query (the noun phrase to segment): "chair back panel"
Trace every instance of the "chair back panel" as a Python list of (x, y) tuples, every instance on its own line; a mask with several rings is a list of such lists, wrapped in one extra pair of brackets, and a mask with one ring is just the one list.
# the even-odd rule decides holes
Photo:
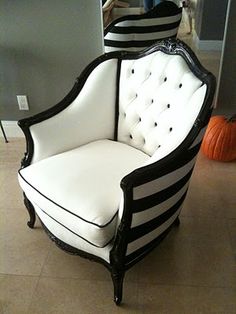
[(175, 4), (169, 1), (165, 1), (147, 13), (139, 15), (129, 15), (118, 19), (112, 22), (107, 28), (104, 35), (105, 45), (105, 52), (117, 51), (119, 50), (134, 51), (138, 51), (152, 45), (157, 41), (172, 37), (177, 37), (178, 29), (182, 16), (182, 9), (177, 7)]
[(192, 73), (183, 57), (179, 55), (169, 55), (159, 51), (140, 59), (132, 60), (123, 60), (121, 66), (119, 100), (118, 141), (126, 143), (152, 156), (150, 163), (155, 161), (165, 156), (179, 145), (183, 141), (190, 131), (201, 109), (206, 92), (206, 85)]

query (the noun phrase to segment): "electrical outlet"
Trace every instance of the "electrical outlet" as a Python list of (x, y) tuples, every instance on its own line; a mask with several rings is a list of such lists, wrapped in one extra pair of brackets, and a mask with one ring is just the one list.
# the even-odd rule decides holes
[(17, 99), (20, 111), (21, 110), (29, 110), (29, 107), (27, 97), (26, 95), (17, 95)]

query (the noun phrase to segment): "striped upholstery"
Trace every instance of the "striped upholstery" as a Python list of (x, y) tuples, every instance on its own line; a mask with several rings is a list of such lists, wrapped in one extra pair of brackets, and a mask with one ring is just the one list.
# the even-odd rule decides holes
[(199, 143), (184, 153), (180, 154), (179, 158), (179, 162), (172, 166), (170, 165), (166, 171), (152, 181), (150, 181), (134, 188), (134, 198), (132, 202), (133, 213), (131, 227), (129, 232), (126, 256), (126, 264), (127, 266), (147, 250), (158, 241), (173, 223), (179, 215), (185, 198), (187, 193), (189, 182), (196, 159), (196, 155), (199, 149), (200, 145)]
[[(142, 59), (133, 59), (123, 60), (121, 64), (120, 77), (119, 106), (118, 139), (143, 151), (151, 156), (143, 167), (123, 178), (121, 185), (124, 194), (120, 209), (119, 218), (121, 222), (117, 237), (119, 239), (125, 238), (125, 243), (121, 244), (117, 241), (117, 248), (113, 250), (111, 255), (123, 247), (124, 260), (125, 268), (129, 268), (160, 242), (168, 232), (179, 215), (186, 195), (196, 159), (212, 108), (211, 104), (214, 90), (214, 81), (210, 75), (207, 79), (200, 75), (202, 68), (195, 70), (187, 59), (189, 55), (184, 56), (179, 53), (168, 54), (161, 49), (152, 54), (148, 54)], [(160, 43), (160, 46), (165, 46), (165, 43)], [(210, 93), (210, 85), (213, 89)]]
[(111, 273), (116, 304), (121, 303), (123, 278), (126, 270), (141, 259), (159, 243), (176, 223), (185, 199), (199, 148), (211, 114), (215, 87), (215, 80), (212, 74), (203, 68), (192, 51), (181, 40), (169, 39), (157, 43), (141, 52), (115, 52), (103, 55), (94, 60), (83, 72), (68, 95), (57, 105), (40, 114), (20, 121), (19, 123), (26, 136), (27, 150), (19, 175), (19, 181), (25, 194), (25, 204), (30, 214), (29, 227), (34, 227), (36, 212), (48, 234), (62, 249), (103, 263)]
[(156, 41), (165, 39), (171, 37), (176, 37), (181, 19), (182, 15), (182, 9), (177, 7), (172, 1), (164, 1), (145, 14), (139, 15), (129, 15), (119, 18), (114, 21), (105, 29), (104, 36), (105, 52), (115, 51), (119, 50), (136, 51), (141, 50), (155, 43)]

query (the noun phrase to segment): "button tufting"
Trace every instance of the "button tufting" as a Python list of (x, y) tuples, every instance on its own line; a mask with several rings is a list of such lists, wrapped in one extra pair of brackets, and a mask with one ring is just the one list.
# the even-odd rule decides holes
[(180, 89), (182, 87), (182, 83), (180, 83), (179, 86)]
[(133, 139), (133, 137), (130, 133), (130, 137), (129, 135), (130, 139)]
[(170, 108), (170, 104), (167, 104), (167, 108)]
[(167, 77), (165, 77), (164, 80), (165, 83), (167, 81)]
[(155, 102), (153, 101), (155, 100), (151, 99), (151, 103)]
[(126, 113), (124, 113), (124, 118), (126, 118)]
[(160, 146), (162, 145), (158, 145), (158, 148), (162, 147)]
[(139, 97), (138, 96), (138, 94), (136, 92), (135, 98)]
[(133, 70), (132, 68), (131, 73), (134, 74), (134, 69)]
[(141, 117), (139, 117), (139, 122), (141, 122)]
[(171, 126), (169, 129), (170, 133), (173, 129)]
[(155, 128), (157, 126), (157, 122), (155, 122), (154, 124)]

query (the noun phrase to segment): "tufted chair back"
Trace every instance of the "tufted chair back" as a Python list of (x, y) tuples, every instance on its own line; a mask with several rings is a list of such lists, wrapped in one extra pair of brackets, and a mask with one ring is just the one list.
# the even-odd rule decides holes
[(134, 60), (124, 60), (121, 65), (120, 81), (119, 104), (118, 141), (126, 143), (142, 151), (151, 156), (155, 155), (157, 160), (168, 154), (182, 142), (191, 129), (200, 111), (206, 92), (206, 85), (193, 74), (185, 60), (180, 55), (169, 55), (159, 51), (151, 54), (143, 58)]

